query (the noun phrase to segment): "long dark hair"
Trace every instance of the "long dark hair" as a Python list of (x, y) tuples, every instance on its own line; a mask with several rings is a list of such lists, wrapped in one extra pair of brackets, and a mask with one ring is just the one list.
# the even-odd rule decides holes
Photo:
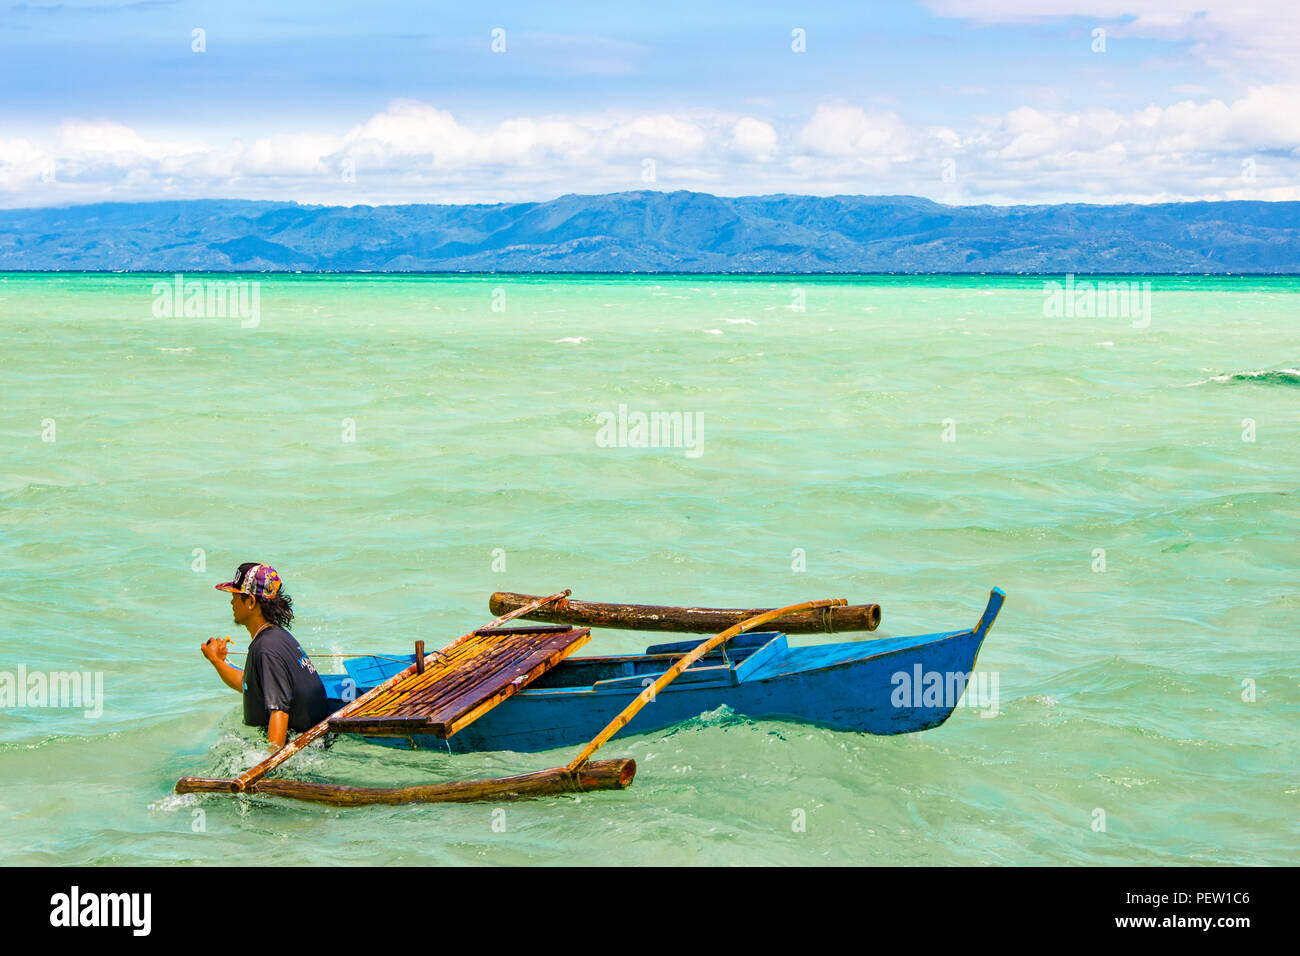
[(293, 619), (292, 599), (288, 593), (282, 590), (273, 598), (258, 598), (257, 602), (264, 616), (269, 623), (287, 629)]
[[(268, 623), (287, 629), (294, 616), (291, 597), (282, 587), (275, 597), (255, 597), (258, 606)], [(242, 580), (244, 575), (248, 570), (258, 565), (254, 562), (240, 564), (238, 571), (239, 579)]]

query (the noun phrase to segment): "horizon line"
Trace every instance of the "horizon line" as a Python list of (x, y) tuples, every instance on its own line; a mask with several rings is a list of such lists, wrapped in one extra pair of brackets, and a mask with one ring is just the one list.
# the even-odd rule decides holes
[(979, 271), (899, 272), (775, 272), (753, 271), (718, 272), (655, 271), (531, 270), (259, 270), (114, 270), (0, 269), (0, 276), (71, 275), (105, 276), (109, 275), (138, 276), (216, 275), (225, 276), (357, 276), (434, 277), (559, 276), (723, 278), (892, 278), (1017, 277), (1030, 278), (1064, 276), (1107, 277), (1208, 278), (1300, 278), (1300, 272), (1245, 272), (1235, 271), (1213, 272), (1110, 271), (1106, 272), (1067, 271), (1031, 272)]

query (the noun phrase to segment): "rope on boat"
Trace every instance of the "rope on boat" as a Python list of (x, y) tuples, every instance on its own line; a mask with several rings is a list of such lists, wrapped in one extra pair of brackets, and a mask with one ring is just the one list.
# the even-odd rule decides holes
[[(367, 657), (382, 660), (405, 664), (411, 664), (409, 659), (402, 659), (370, 654), (320, 654), (308, 652), (308, 656), (315, 658), (334, 658), (351, 659)], [(227, 655), (234, 655), (247, 656), (248, 652), (228, 650)], [(429, 651), (428, 653), (443, 657), (440, 651)]]

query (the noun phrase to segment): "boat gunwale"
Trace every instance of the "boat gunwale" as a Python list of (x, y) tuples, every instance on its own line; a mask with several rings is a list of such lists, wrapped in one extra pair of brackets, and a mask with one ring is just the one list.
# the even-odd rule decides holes
[[(978, 628), (968, 628), (963, 630), (919, 635), (914, 637), (932, 639), (871, 653), (830, 664), (784, 671), (752, 679), (759, 682), (843, 668), (963, 637), (974, 637)], [(558, 693), (596, 693), (596, 683), (589, 685), (578, 685), (549, 688), (523, 688), (515, 696), (541, 696)], [(629, 655), (625, 657), (599, 658), (571, 657), (568, 662), (644, 660), (648, 655)], [(843, 642), (787, 648), (790, 652), (825, 647), (847, 647), (859, 643), (870, 643), (864, 642)], [(716, 668), (721, 672), (734, 672), (734, 665), (710, 665), (709, 668), (689, 668), (694, 672)], [(680, 686), (679, 691), (698, 687), (698, 681)], [(884, 637), (871, 640), (894, 640), (901, 639)], [(649, 677), (653, 674), (640, 674), (632, 677)], [(679, 658), (683, 655), (666, 655), (675, 658)], [(672, 692), (669, 687), (664, 692)]]
[[(890, 650), (820, 666), (803, 668), (792, 671), (776, 673), (755, 679), (760, 682), (766, 680), (816, 673), (840, 668), (874, 660), (963, 637), (975, 637), (977, 628), (969, 628), (961, 631), (941, 632), (931, 635), (920, 635), (920, 637), (933, 637), (937, 639), (922, 643), (910, 644)], [(815, 646), (846, 646), (842, 645), (812, 645)], [(975, 656), (977, 660), (979, 648), (977, 646)]]

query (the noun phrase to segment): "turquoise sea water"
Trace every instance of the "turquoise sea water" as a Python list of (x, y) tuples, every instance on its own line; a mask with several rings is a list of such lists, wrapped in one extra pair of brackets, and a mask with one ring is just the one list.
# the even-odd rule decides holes
[[(851, 278), (382, 276), (190, 277), (257, 282), (257, 327), (223, 315), (167, 316), (150, 275), (0, 275), (0, 448), (0, 672), (77, 670), (103, 674), (103, 712), (10, 706), (0, 711), (0, 858), (7, 863), (723, 863), (1274, 864), (1294, 862), (1300, 797), (1297, 561), (1300, 549), (1300, 279), (1149, 277), (1151, 318), (1046, 316), (1044, 277)], [(239, 723), (239, 703), (197, 651), (205, 637), (237, 634), (217, 584), (245, 559), (275, 564), (296, 602), (295, 635), (314, 653), (408, 652), (415, 638), (435, 647), (488, 620), (487, 595), (501, 589), (629, 602), (758, 606), (837, 596), (884, 605), (883, 635), (969, 627), (995, 584), (1009, 597), (978, 664), (999, 679), (998, 716), (963, 707), (935, 731), (886, 739), (714, 712), (669, 732), (615, 739), (602, 755), (636, 757), (640, 772), (631, 790), (503, 805), (443, 805), (341, 810), (262, 799), (174, 796), (177, 776), (234, 774), (260, 758), (257, 733)], [(566, 753), (459, 755), (390, 751), (349, 740), (295, 757), (293, 776), (379, 786), (480, 777), (554, 766)], [(699, 416), (701, 449), (601, 447), (598, 417), (619, 409)], [(586, 652), (640, 650), (647, 638), (600, 631)]]

